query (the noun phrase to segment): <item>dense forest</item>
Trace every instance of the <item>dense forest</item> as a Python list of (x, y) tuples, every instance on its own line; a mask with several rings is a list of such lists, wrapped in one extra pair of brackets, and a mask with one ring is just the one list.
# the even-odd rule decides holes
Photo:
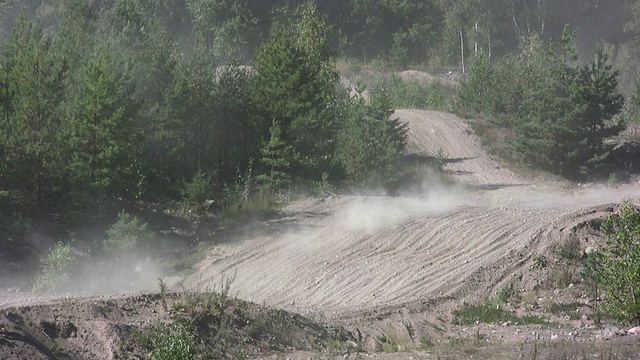
[[(640, 29), (640, 2), (629, 0), (594, 1), (502, 0), (360, 0), (307, 2), (250, 0), (86, 0), (0, 1), (0, 68), (0, 189), (19, 192), (34, 214), (58, 206), (73, 208), (111, 198), (130, 200), (213, 199), (222, 207), (258, 194), (274, 194), (293, 185), (320, 188), (378, 186), (394, 187), (405, 144), (406, 128), (389, 117), (395, 105), (381, 88), (369, 102), (348, 95), (335, 68), (339, 58), (389, 71), (412, 67), (469, 74), (449, 108), (490, 116), (495, 123), (514, 130), (513, 150), (528, 164), (546, 169), (562, 168), (562, 175), (577, 178), (602, 163), (608, 152), (602, 140), (622, 130), (624, 122), (616, 117), (623, 109), (623, 94), (638, 99), (635, 82)], [(633, 100), (626, 114), (633, 117)], [(498, 79), (512, 80), (508, 86)]]

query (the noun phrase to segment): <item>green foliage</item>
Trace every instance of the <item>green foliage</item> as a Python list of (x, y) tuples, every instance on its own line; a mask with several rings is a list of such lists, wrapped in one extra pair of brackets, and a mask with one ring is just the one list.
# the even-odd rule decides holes
[(352, 99), (347, 104), (347, 112), (342, 128), (337, 137), (335, 160), (347, 175), (347, 181), (358, 186), (371, 185), (376, 186), (381, 185), (392, 186), (398, 179), (398, 169), (400, 165), (400, 159), (404, 152), (406, 144), (407, 126), (396, 119), (389, 119), (393, 112), (388, 97), (379, 97), (371, 100), (371, 104), (367, 104), (361, 99)]
[(209, 199), (212, 193), (211, 182), (211, 176), (206, 176), (204, 172), (199, 171), (195, 173), (191, 182), (185, 184), (182, 190), (182, 198), (186, 201), (192, 204), (201, 205), (205, 202), (205, 200)]
[(480, 113), (485, 111), (491, 99), (491, 91), (498, 91), (494, 87), (492, 83), (498, 77), (493, 75), (494, 69), (490, 66), (489, 59), (485, 56), (479, 56), (474, 59), (469, 75), (465, 80), (461, 82), (459, 91), (457, 95), (457, 105), (465, 110)]
[(41, 271), (35, 279), (32, 285), (32, 291), (35, 293), (55, 293), (59, 291), (64, 284), (69, 278), (69, 272), (75, 259), (72, 249), (70, 245), (58, 242), (45, 257), (41, 257), (40, 261), (41, 267)]
[(628, 116), (628, 122), (632, 124), (640, 124), (640, 79), (637, 79), (635, 85), (628, 97), (627, 101), (625, 105), (625, 109)]
[(229, 63), (235, 60), (245, 60), (250, 57), (258, 39), (257, 19), (248, 7), (247, 1), (225, 0), (187, 0), (186, 5), (193, 22), (194, 34), (206, 40), (208, 50), (218, 63)]
[(256, 183), (257, 179), (253, 174), (253, 166), (251, 162), (247, 168), (243, 173), (238, 167), (234, 183), (224, 186), (224, 190), (221, 216), (224, 222), (242, 222), (266, 217), (272, 214), (277, 207), (277, 192), (273, 189), (265, 187), (259, 188)]
[(65, 135), (63, 131), (63, 108), (65, 92), (65, 82), (68, 72), (67, 62), (53, 52), (51, 39), (43, 34), (42, 28), (32, 24), (23, 16), (19, 20), (9, 39), (2, 46), (2, 61), (5, 72), (4, 93), (4, 114), (0, 118), (0, 147), (3, 151), (4, 170), (13, 175), (8, 179), (11, 186), (30, 195), (39, 206), (48, 198), (59, 191), (66, 179), (67, 169)]
[(426, 349), (433, 347), (435, 345), (433, 341), (428, 336), (424, 335), (420, 337), (420, 342), (421, 348)]
[(586, 305), (579, 302), (563, 303), (559, 303), (553, 302), (545, 307), (547, 312), (551, 313), (558, 316), (569, 316), (569, 318), (573, 320), (577, 320), (580, 318), (580, 314), (578, 311)]
[(189, 329), (182, 325), (175, 324), (169, 326), (165, 329), (157, 334), (151, 339), (150, 346), (150, 359), (155, 360), (186, 360), (195, 359), (197, 346), (196, 338)]
[(581, 67), (575, 64), (575, 50), (572, 44), (575, 34), (565, 32), (561, 40), (561, 54), (557, 53), (552, 43), (546, 45), (536, 36), (524, 38), (521, 44), (521, 50), (518, 56), (506, 57), (492, 67), (486, 59), (477, 59), (467, 80), (462, 83), (457, 105), (463, 110), (486, 114), (497, 124), (510, 128), (513, 134), (511, 147), (518, 159), (526, 164), (573, 178), (581, 178), (600, 168), (608, 154), (609, 149), (604, 140), (621, 132), (623, 124), (613, 117), (622, 110), (623, 99), (617, 88), (617, 72), (609, 65), (607, 56), (601, 49), (597, 49), (591, 62)]
[(484, 303), (472, 304), (464, 304), (461, 308), (452, 310), (453, 317), (452, 322), (455, 325), (473, 325), (477, 322), (486, 323), (500, 323), (510, 321), (513, 323), (526, 324), (543, 324), (547, 322), (544, 318), (536, 316), (526, 316), (518, 317), (512, 313), (502, 308), (501, 305), (490, 301), (485, 301)]
[(139, 219), (123, 210), (118, 215), (118, 219), (107, 231), (108, 236), (104, 243), (104, 248), (109, 251), (125, 254), (129, 251), (145, 244), (146, 241), (150, 238), (151, 234), (147, 229), (147, 223), (141, 223)]
[(319, 195), (323, 195), (323, 193), (334, 193), (336, 192), (336, 188), (333, 184), (329, 182), (329, 173), (325, 172), (321, 174), (321, 180), (319, 181), (314, 181), (312, 182), (313, 190), (314, 194)]
[(513, 283), (510, 284), (505, 286), (500, 289), (497, 294), (496, 298), (503, 304), (505, 304), (512, 301), (513, 300), (519, 301), (519, 295)]
[(546, 268), (548, 265), (548, 261), (545, 255), (534, 255), (532, 259), (532, 265), (531, 263), (530, 270), (532, 271)]
[(378, 101), (383, 97), (388, 98), (393, 108), (403, 108), (433, 110), (441, 111), (446, 109), (449, 97), (453, 91), (449, 89), (438, 80), (432, 80), (425, 84), (413, 80), (406, 83), (396, 74), (393, 74), (377, 83), (371, 90), (371, 101)]
[(554, 251), (556, 255), (562, 259), (574, 262), (576, 262), (581, 259), (582, 255), (579, 238), (574, 235), (564, 241), (556, 245)]
[(318, 12), (316, 7), (308, 3), (299, 7), (300, 19), (291, 25), (275, 24), (270, 33), (268, 41), (262, 46), (253, 62), (255, 73), (251, 79), (251, 89), (255, 120), (258, 129), (266, 132), (276, 124), (280, 131), (274, 139), (263, 148), (263, 154), (273, 151), (279, 146), (284, 150), (291, 146), (287, 175), (292, 177), (317, 178), (323, 172), (331, 169), (331, 155), (335, 146), (334, 138), (337, 130), (336, 124), (339, 78), (335, 71), (335, 56), (329, 47), (330, 31), (325, 18)]
[(606, 296), (603, 306), (615, 319), (625, 323), (637, 323), (640, 319), (640, 259), (640, 212), (629, 203), (622, 203), (618, 210), (607, 217), (600, 226), (604, 236), (604, 245), (598, 249), (592, 262), (587, 263), (588, 271), (601, 286), (602, 290)]
[(114, 195), (124, 194), (134, 186), (128, 179), (131, 179), (130, 168), (119, 165), (132, 163), (136, 155), (132, 146), (137, 140), (131, 121), (135, 114), (137, 107), (130, 84), (129, 76), (121, 59), (113, 59), (109, 46), (99, 49), (80, 67), (77, 80), (71, 87), (70, 119), (67, 123), (69, 135), (70, 169), (76, 189), (91, 190), (101, 195), (110, 192)]
[(288, 173), (291, 165), (291, 161), (295, 161), (296, 157), (291, 146), (286, 144), (281, 138), (282, 134), (281, 129), (278, 123), (275, 120), (269, 130), (271, 136), (269, 141), (264, 143), (261, 150), (262, 156), (261, 161), (268, 169), (267, 173), (258, 176), (256, 180), (260, 182), (263, 188), (269, 190), (277, 190), (282, 188), (290, 183), (291, 177)]

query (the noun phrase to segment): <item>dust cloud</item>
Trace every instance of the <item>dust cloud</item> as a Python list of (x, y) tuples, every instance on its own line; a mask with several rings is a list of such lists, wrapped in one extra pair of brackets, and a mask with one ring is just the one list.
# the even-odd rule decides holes
[(439, 183), (433, 183), (427, 191), (420, 193), (406, 194), (396, 197), (375, 197), (371, 196), (365, 197), (356, 197), (343, 208), (337, 212), (337, 218), (339, 223), (344, 229), (354, 231), (363, 231), (370, 234), (391, 226), (397, 225), (410, 219), (427, 215), (433, 215), (442, 214), (462, 206), (471, 204), (470, 200), (465, 196), (466, 192), (462, 186), (449, 186)]

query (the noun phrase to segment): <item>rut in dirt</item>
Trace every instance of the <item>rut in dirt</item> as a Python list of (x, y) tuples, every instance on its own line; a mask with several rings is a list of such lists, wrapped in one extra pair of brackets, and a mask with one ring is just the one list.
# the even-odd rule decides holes
[(399, 110), (394, 114), (409, 127), (408, 148), (411, 153), (424, 156), (440, 151), (450, 159), (444, 170), (460, 185), (448, 186), (433, 184), (423, 193), (400, 197), (370, 196), (339, 196), (293, 204), (284, 210), (285, 221), (264, 224), (270, 229), (267, 235), (249, 235), (242, 241), (217, 247), (200, 266), (199, 270), (183, 282), (183, 286), (194, 289), (216, 286), (222, 276), (236, 276), (231, 290), (241, 298), (302, 313), (319, 312), (338, 315), (355, 311), (401, 304), (418, 300), (452, 296), (461, 297), (488, 292), (532, 255), (540, 240), (551, 232), (560, 232), (606, 213), (600, 205), (640, 198), (640, 189), (632, 184), (614, 189), (591, 188), (583, 189), (566, 188), (554, 183), (533, 183), (500, 166), (484, 151), (469, 125), (452, 114), (417, 110)]

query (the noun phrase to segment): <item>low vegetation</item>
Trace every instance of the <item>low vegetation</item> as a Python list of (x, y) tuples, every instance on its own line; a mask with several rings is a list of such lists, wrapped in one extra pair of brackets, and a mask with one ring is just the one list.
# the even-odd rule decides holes
[(607, 158), (612, 146), (604, 141), (621, 132), (625, 126), (622, 118), (618, 115), (623, 109), (624, 99), (618, 87), (618, 72), (610, 65), (608, 56), (603, 49), (597, 49), (592, 60), (584, 66), (577, 62), (577, 51), (573, 45), (574, 33), (565, 32), (559, 43), (559, 49), (555, 48), (553, 43), (547, 44), (536, 35), (525, 38), (517, 54), (503, 58), (495, 64), (482, 57), (476, 58), (469, 76), (461, 85), (457, 105), (462, 112), (481, 114), (506, 134), (509, 147), (503, 154), (508, 155), (513, 160), (534, 168), (551, 172), (573, 179), (593, 178), (594, 172), (604, 176), (610, 174), (606, 168)]
[(586, 267), (585, 271), (600, 288), (602, 293), (605, 297), (603, 307), (614, 319), (627, 324), (636, 324), (640, 323), (640, 275), (640, 211), (629, 203), (623, 203), (618, 209), (601, 222), (600, 228), (604, 236), (604, 244), (596, 251), (589, 255), (590, 259), (585, 262)]
[(232, 298), (229, 294), (234, 278), (223, 276), (220, 284), (217, 289), (203, 289), (196, 291), (186, 291), (171, 300), (171, 323), (141, 330), (134, 334), (134, 339), (138, 345), (144, 347), (150, 354), (151, 359), (193, 359), (197, 358), (214, 359), (232, 358), (237, 359), (246, 359), (259, 354), (296, 349), (302, 349), (312, 351), (356, 351), (348, 342), (355, 344), (350, 333), (341, 328), (318, 324), (299, 315), (249, 303)]
[(505, 310), (501, 304), (496, 302), (487, 300), (487, 301), (480, 303), (464, 305), (458, 309), (452, 311), (453, 318), (451, 322), (455, 325), (473, 325), (477, 323), (498, 324), (505, 323), (526, 325), (531, 324), (544, 324), (549, 321), (539, 316), (529, 316), (525, 315), (520, 317), (507, 310)]
[(56, 293), (63, 288), (69, 278), (75, 257), (70, 245), (59, 242), (54, 245), (47, 255), (41, 258), (41, 271), (36, 277), (33, 282), (32, 289), (34, 293)]

